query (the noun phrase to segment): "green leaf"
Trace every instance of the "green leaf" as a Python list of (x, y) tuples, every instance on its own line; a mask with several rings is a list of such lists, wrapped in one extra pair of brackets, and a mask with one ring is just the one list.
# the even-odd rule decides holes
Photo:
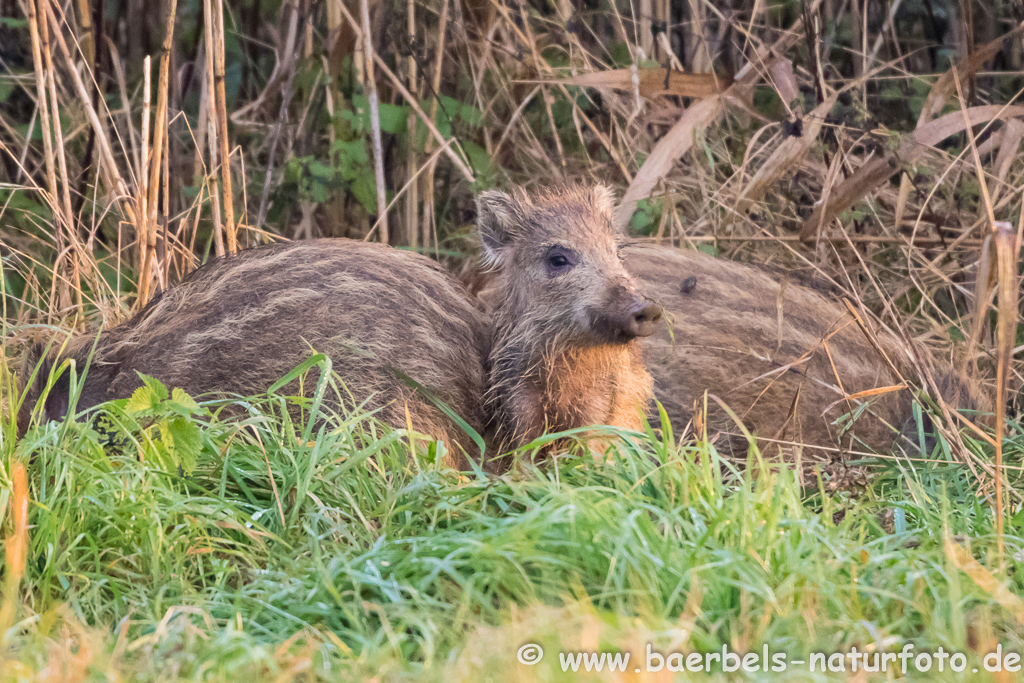
[(309, 165), (309, 173), (316, 178), (326, 181), (329, 181), (334, 175), (334, 170), (328, 166), (318, 161), (314, 160)]
[(398, 134), (404, 132), (407, 124), (408, 112), (406, 107), (387, 103), (379, 103), (379, 117), (381, 130), (386, 133), (393, 134)]
[(145, 385), (153, 390), (156, 400), (161, 401), (167, 400), (169, 396), (167, 388), (161, 381), (154, 377), (142, 373), (138, 373)]
[(466, 104), (462, 104), (459, 113), (460, 118), (468, 125), (474, 127), (478, 127), (481, 125), (483, 118), (483, 112), (472, 105)]
[(648, 212), (644, 210), (639, 210), (634, 212), (631, 218), (630, 223), (634, 231), (638, 232), (642, 232), (654, 223), (654, 220)]
[(309, 192), (312, 199), (315, 203), (322, 204), (327, 202), (330, 198), (331, 192), (326, 184), (319, 182), (314, 182), (310, 184)]
[(331, 149), (338, 155), (338, 171), (342, 179), (352, 181), (359, 177), (371, 172), (369, 166), (369, 158), (366, 147), (366, 142), (362, 139), (347, 141), (337, 140)]
[(352, 193), (368, 213), (374, 214), (378, 211), (376, 196), (376, 188), (375, 181), (371, 174), (367, 173), (356, 178), (352, 183), (351, 187)]
[(130, 415), (136, 415), (154, 410), (158, 404), (159, 400), (150, 386), (145, 385), (136, 389), (125, 405), (125, 411)]
[(452, 134), (452, 124), (461, 107), (461, 103), (451, 97), (441, 96), (437, 109), (435, 124), (437, 129), (443, 138), (448, 139)]
[(184, 417), (177, 417), (167, 423), (164, 438), (164, 442), (175, 464), (181, 467), (185, 474), (190, 474), (194, 471), (202, 445), (202, 433), (197, 425)]
[(171, 401), (187, 411), (192, 415), (201, 411), (199, 404), (186, 392), (182, 389), (177, 387), (172, 390), (171, 397)]
[(491, 158), (485, 149), (470, 141), (463, 141), (463, 148), (474, 171), (479, 174), (487, 172), (491, 167)]
[(611, 52), (612, 59), (615, 65), (619, 67), (628, 67), (632, 65), (633, 60), (633, 56), (628, 44), (624, 42), (622, 43), (617, 43), (612, 47)]

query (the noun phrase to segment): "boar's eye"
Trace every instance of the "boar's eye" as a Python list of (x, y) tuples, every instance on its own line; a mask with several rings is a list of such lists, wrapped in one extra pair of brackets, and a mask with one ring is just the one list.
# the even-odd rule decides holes
[(548, 250), (545, 256), (545, 264), (548, 277), (554, 277), (563, 274), (567, 272), (577, 265), (578, 261), (578, 256), (574, 251), (560, 246), (552, 246)]

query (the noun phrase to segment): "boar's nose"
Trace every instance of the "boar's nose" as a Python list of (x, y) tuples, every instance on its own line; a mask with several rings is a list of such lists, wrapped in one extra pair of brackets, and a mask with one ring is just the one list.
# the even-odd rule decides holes
[(591, 329), (603, 342), (618, 343), (627, 342), (636, 338), (649, 336), (654, 333), (657, 324), (664, 312), (660, 306), (643, 296), (631, 291), (622, 285), (611, 290), (608, 297), (598, 309), (591, 311)]
[(633, 308), (629, 331), (633, 337), (647, 337), (654, 333), (656, 324), (661, 318), (663, 311), (661, 307), (655, 303), (650, 301), (641, 301)]

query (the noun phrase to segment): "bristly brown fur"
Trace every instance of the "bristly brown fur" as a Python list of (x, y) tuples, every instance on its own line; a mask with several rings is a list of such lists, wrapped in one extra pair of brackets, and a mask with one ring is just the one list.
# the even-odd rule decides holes
[[(381, 421), (394, 427), (406, 427), (406, 405), (415, 430), (447, 441), (452, 466), (466, 466), (459, 450), (477, 452), (468, 436), (430, 401), (409, 386), (402, 374), (431, 391), (481, 434), (485, 426), (481, 406), (487, 338), (486, 321), (460, 284), (428, 258), (377, 244), (337, 239), (285, 243), (248, 250), (204, 265), (178, 285), (162, 293), (130, 321), (102, 333), (79, 403), (79, 408), (130, 395), (141, 383), (140, 372), (196, 395), (212, 392), (247, 396), (261, 393), (317, 350), (327, 354), (352, 397), (349, 408), (367, 399)], [(95, 335), (82, 335), (65, 351), (83, 368)]]
[[(889, 452), (912, 413), (911, 387), (857, 400), (843, 400), (845, 396), (900, 384), (899, 377), (843, 305), (815, 289), (792, 283), (782, 283), (763, 269), (710, 256), (697, 251), (636, 245), (625, 250), (627, 265), (650, 294), (666, 309), (669, 324), (644, 342), (644, 356), (655, 383), (655, 394), (679, 429), (691, 419), (694, 406), (706, 390), (720, 397), (760, 438), (845, 450), (864, 450), (864, 445), (877, 452)], [(917, 348), (918, 364), (925, 357), (945, 399), (953, 407), (987, 408), (983, 393)], [(916, 383), (909, 347), (887, 333), (876, 332), (876, 342), (903, 377)], [(740, 430), (716, 404), (709, 402), (707, 419), (709, 435), (721, 430), (735, 434)], [(864, 403), (869, 404), (850, 429), (843, 434), (834, 422), (844, 414), (856, 413)], [(697, 280), (686, 293), (681, 285), (688, 277)], [(770, 441), (763, 444), (765, 453), (779, 452)], [(736, 444), (745, 454), (747, 441), (739, 436)]]
[[(489, 294), (493, 329), (487, 404), (500, 444), (520, 445), (546, 432), (599, 424), (639, 430), (652, 387), (636, 340), (606, 340), (600, 334), (606, 318), (619, 315), (623, 307), (645, 301), (619, 257), (620, 237), (613, 223), (613, 197), (607, 187), (557, 189), (533, 199), (522, 193), (485, 193), (478, 198), (478, 220), (485, 251), (484, 264), (494, 272)], [(579, 264), (565, 274), (554, 276), (544, 273), (544, 254), (553, 247), (563, 247), (578, 255)]]

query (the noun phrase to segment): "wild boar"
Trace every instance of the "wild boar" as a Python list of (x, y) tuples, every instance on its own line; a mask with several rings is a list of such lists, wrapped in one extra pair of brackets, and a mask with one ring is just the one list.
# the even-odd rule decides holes
[[(138, 373), (154, 376), (169, 387), (179, 387), (194, 395), (212, 393), (248, 396), (260, 394), (318, 350), (328, 355), (352, 400), (327, 397), (333, 408), (366, 404), (382, 422), (397, 428), (407, 426), (406, 406), (414, 429), (447, 442), (450, 465), (465, 468), (465, 454), (479, 454), (470, 437), (415, 385), (419, 385), (481, 433), (486, 428), (481, 402), (484, 391), (486, 354), (489, 348), (487, 320), (459, 282), (428, 258), (379, 244), (340, 239), (320, 239), (262, 246), (207, 263), (158, 296), (133, 318), (99, 335), (87, 334), (72, 340), (63, 355), (75, 359), (80, 372), (96, 347), (78, 403), (80, 410), (111, 399), (127, 397), (142, 384)], [(67, 375), (52, 391), (44, 408), (46, 418), (61, 418), (69, 408)], [(23, 427), (45, 383), (50, 359), (40, 373), (20, 416)], [(297, 390), (297, 382), (284, 391)]]
[[(632, 246), (625, 251), (627, 266), (645, 290), (667, 310), (666, 321), (643, 345), (644, 358), (655, 384), (655, 394), (678, 429), (690, 421), (696, 401), (702, 403), (705, 390), (718, 396), (762, 440), (762, 451), (773, 452), (789, 443), (821, 447), (834, 455), (847, 450), (888, 452), (912, 414), (914, 361), (929, 366), (946, 401), (955, 407), (984, 408), (983, 394), (921, 348), (902, 343), (889, 333), (872, 329), (866, 321), (867, 332), (845, 306), (820, 290), (774, 276), (766, 269), (718, 258), (697, 251), (649, 246)], [(710, 399), (706, 418), (709, 434), (721, 430), (737, 436), (741, 430), (717, 403)], [(730, 443), (741, 454), (747, 451), (746, 437), (735, 436)]]
[(515, 447), (545, 433), (593, 425), (606, 425), (639, 430), (652, 394), (652, 380), (644, 366), (639, 339), (655, 332), (661, 317), (661, 307), (643, 294), (625, 267), (620, 254), (622, 235), (614, 226), (614, 198), (608, 187), (557, 189), (532, 198), (523, 193), (485, 192), (477, 198), (478, 222), (490, 284), (489, 295), (492, 329), (486, 406), (497, 443)]

